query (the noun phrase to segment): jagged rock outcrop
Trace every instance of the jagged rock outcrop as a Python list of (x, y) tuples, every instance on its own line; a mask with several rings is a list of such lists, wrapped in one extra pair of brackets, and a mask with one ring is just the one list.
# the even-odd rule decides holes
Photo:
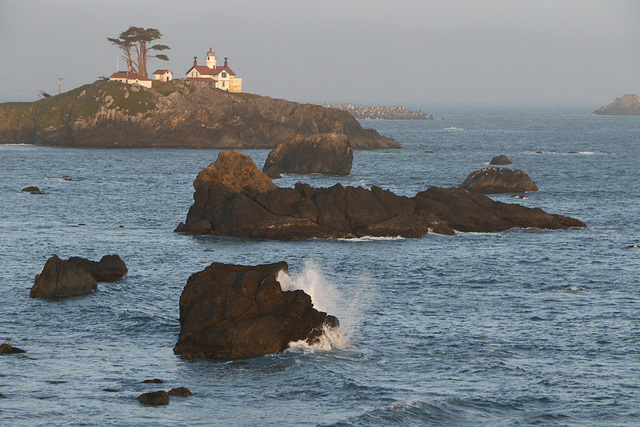
[(526, 173), (519, 169), (513, 170), (506, 168), (499, 168), (492, 166), (491, 166), (472, 172), (462, 184), (458, 187), (472, 191), (486, 194), (507, 193), (518, 193), (532, 191), (538, 191), (538, 187), (529, 177)]
[(309, 137), (316, 134), (336, 132), (347, 135), (355, 149), (402, 148), (394, 139), (382, 137), (374, 129), (363, 129), (359, 122), (347, 112), (310, 104), (303, 104), (246, 93), (230, 93), (201, 84), (183, 81), (155, 82), (152, 89), (115, 82), (99, 81), (62, 94), (30, 103), (0, 103), (0, 143), (25, 143), (43, 145), (95, 147), (176, 147), (199, 148), (274, 148), (281, 143), (297, 136)]
[(599, 109), (593, 112), (593, 114), (602, 115), (640, 115), (640, 96), (633, 94), (627, 94), (618, 98), (612, 103), (602, 107)]
[(253, 357), (284, 350), (288, 347), (289, 343), (304, 340), (313, 345), (322, 335), (325, 328), (337, 328), (339, 324), (336, 318), (314, 309), (310, 296), (301, 290), (283, 291), (277, 279), (279, 272), (289, 272), (286, 261), (272, 264), (248, 266), (214, 263), (202, 271), (193, 275), (189, 278), (180, 298), (180, 333), (174, 352), (185, 358), (224, 358)]
[(504, 155), (500, 155), (492, 158), (490, 162), (490, 165), (505, 165), (513, 163), (508, 158), (508, 157)]
[[(339, 184), (329, 188), (313, 188), (306, 184), (296, 184), (294, 188), (279, 188), (274, 185), (263, 185), (258, 189), (243, 190), (242, 183), (236, 183), (233, 189), (220, 184), (221, 180), (212, 178), (209, 182), (197, 179), (194, 183), (194, 203), (189, 210), (185, 224), (181, 223), (176, 230), (196, 235), (195, 228), (202, 229), (201, 223), (210, 224), (211, 234), (217, 235), (290, 240), (368, 236), (392, 236), (419, 237), (428, 233), (452, 234), (456, 231), (500, 231), (516, 227), (533, 227), (555, 229), (586, 226), (582, 221), (560, 215), (550, 215), (541, 210), (494, 201), (482, 194), (462, 188), (449, 189), (433, 187), (412, 197), (401, 196), (380, 188), (345, 187)], [(250, 160), (237, 154), (220, 153), (227, 160), (235, 160), (247, 168)], [(252, 175), (261, 173), (255, 167)], [(259, 181), (268, 179), (265, 174)]]
[(270, 176), (277, 176), (282, 173), (309, 174), (316, 173), (334, 175), (350, 175), (353, 159), (353, 151), (347, 135), (332, 133), (334, 134), (320, 134), (305, 138), (299, 136), (283, 143), (269, 153), (262, 170), (266, 174)]
[(103, 257), (100, 262), (96, 262), (77, 257), (72, 257), (65, 261), (55, 255), (48, 259), (40, 275), (36, 275), (33, 287), (30, 292), (30, 298), (44, 298), (73, 296), (86, 294), (97, 290), (97, 282), (109, 282), (118, 280), (127, 274), (127, 268), (118, 255), (108, 255)]

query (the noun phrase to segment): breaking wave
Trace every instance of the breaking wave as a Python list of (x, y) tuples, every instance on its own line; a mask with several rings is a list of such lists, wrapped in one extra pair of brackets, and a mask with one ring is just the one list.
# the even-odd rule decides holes
[[(301, 272), (293, 276), (284, 272), (280, 272), (277, 278), (281, 285), (283, 291), (302, 290), (309, 295), (316, 309), (337, 317), (340, 322), (339, 328), (332, 328), (325, 326), (324, 333), (316, 343), (310, 345), (305, 341), (291, 342), (289, 348), (312, 351), (316, 349), (323, 350), (331, 350), (347, 348), (352, 346), (352, 339), (355, 328), (361, 316), (362, 311), (366, 304), (366, 295), (370, 295), (369, 286), (370, 280), (366, 278), (361, 278), (360, 285), (353, 287), (354, 294), (346, 298), (340, 290), (324, 276), (320, 268), (316, 262), (310, 259), (305, 262)], [(351, 301), (348, 306), (343, 305), (345, 301)]]

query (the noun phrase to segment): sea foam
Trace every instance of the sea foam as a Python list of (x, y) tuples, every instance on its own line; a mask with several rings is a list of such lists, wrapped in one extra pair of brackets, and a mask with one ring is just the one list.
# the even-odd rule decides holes
[[(321, 269), (315, 261), (307, 259), (301, 272), (293, 276), (284, 272), (280, 272), (277, 278), (281, 285), (283, 291), (302, 290), (309, 295), (316, 309), (336, 316), (340, 322), (340, 327), (336, 328), (325, 327), (324, 332), (317, 343), (310, 345), (304, 341), (290, 342), (290, 348), (306, 351), (343, 349), (351, 346), (351, 339), (357, 319), (359, 319), (362, 307), (360, 295), (361, 291), (356, 290), (356, 295), (348, 299), (322, 274)], [(352, 301), (348, 307), (344, 305), (344, 301)]]

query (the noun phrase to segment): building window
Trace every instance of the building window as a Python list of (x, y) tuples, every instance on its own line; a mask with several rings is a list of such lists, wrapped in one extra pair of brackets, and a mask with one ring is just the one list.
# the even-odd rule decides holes
[(228, 77), (227, 76), (227, 73), (226, 72), (222, 72), (221, 76), (224, 78)]

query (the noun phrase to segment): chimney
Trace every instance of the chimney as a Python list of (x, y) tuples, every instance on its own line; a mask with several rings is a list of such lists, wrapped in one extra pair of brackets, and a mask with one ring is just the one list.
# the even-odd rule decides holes
[(194, 57), (194, 66), (197, 66), (197, 57)]
[(224, 66), (227, 67), (228, 65), (228, 59), (229, 58), (225, 57)]

